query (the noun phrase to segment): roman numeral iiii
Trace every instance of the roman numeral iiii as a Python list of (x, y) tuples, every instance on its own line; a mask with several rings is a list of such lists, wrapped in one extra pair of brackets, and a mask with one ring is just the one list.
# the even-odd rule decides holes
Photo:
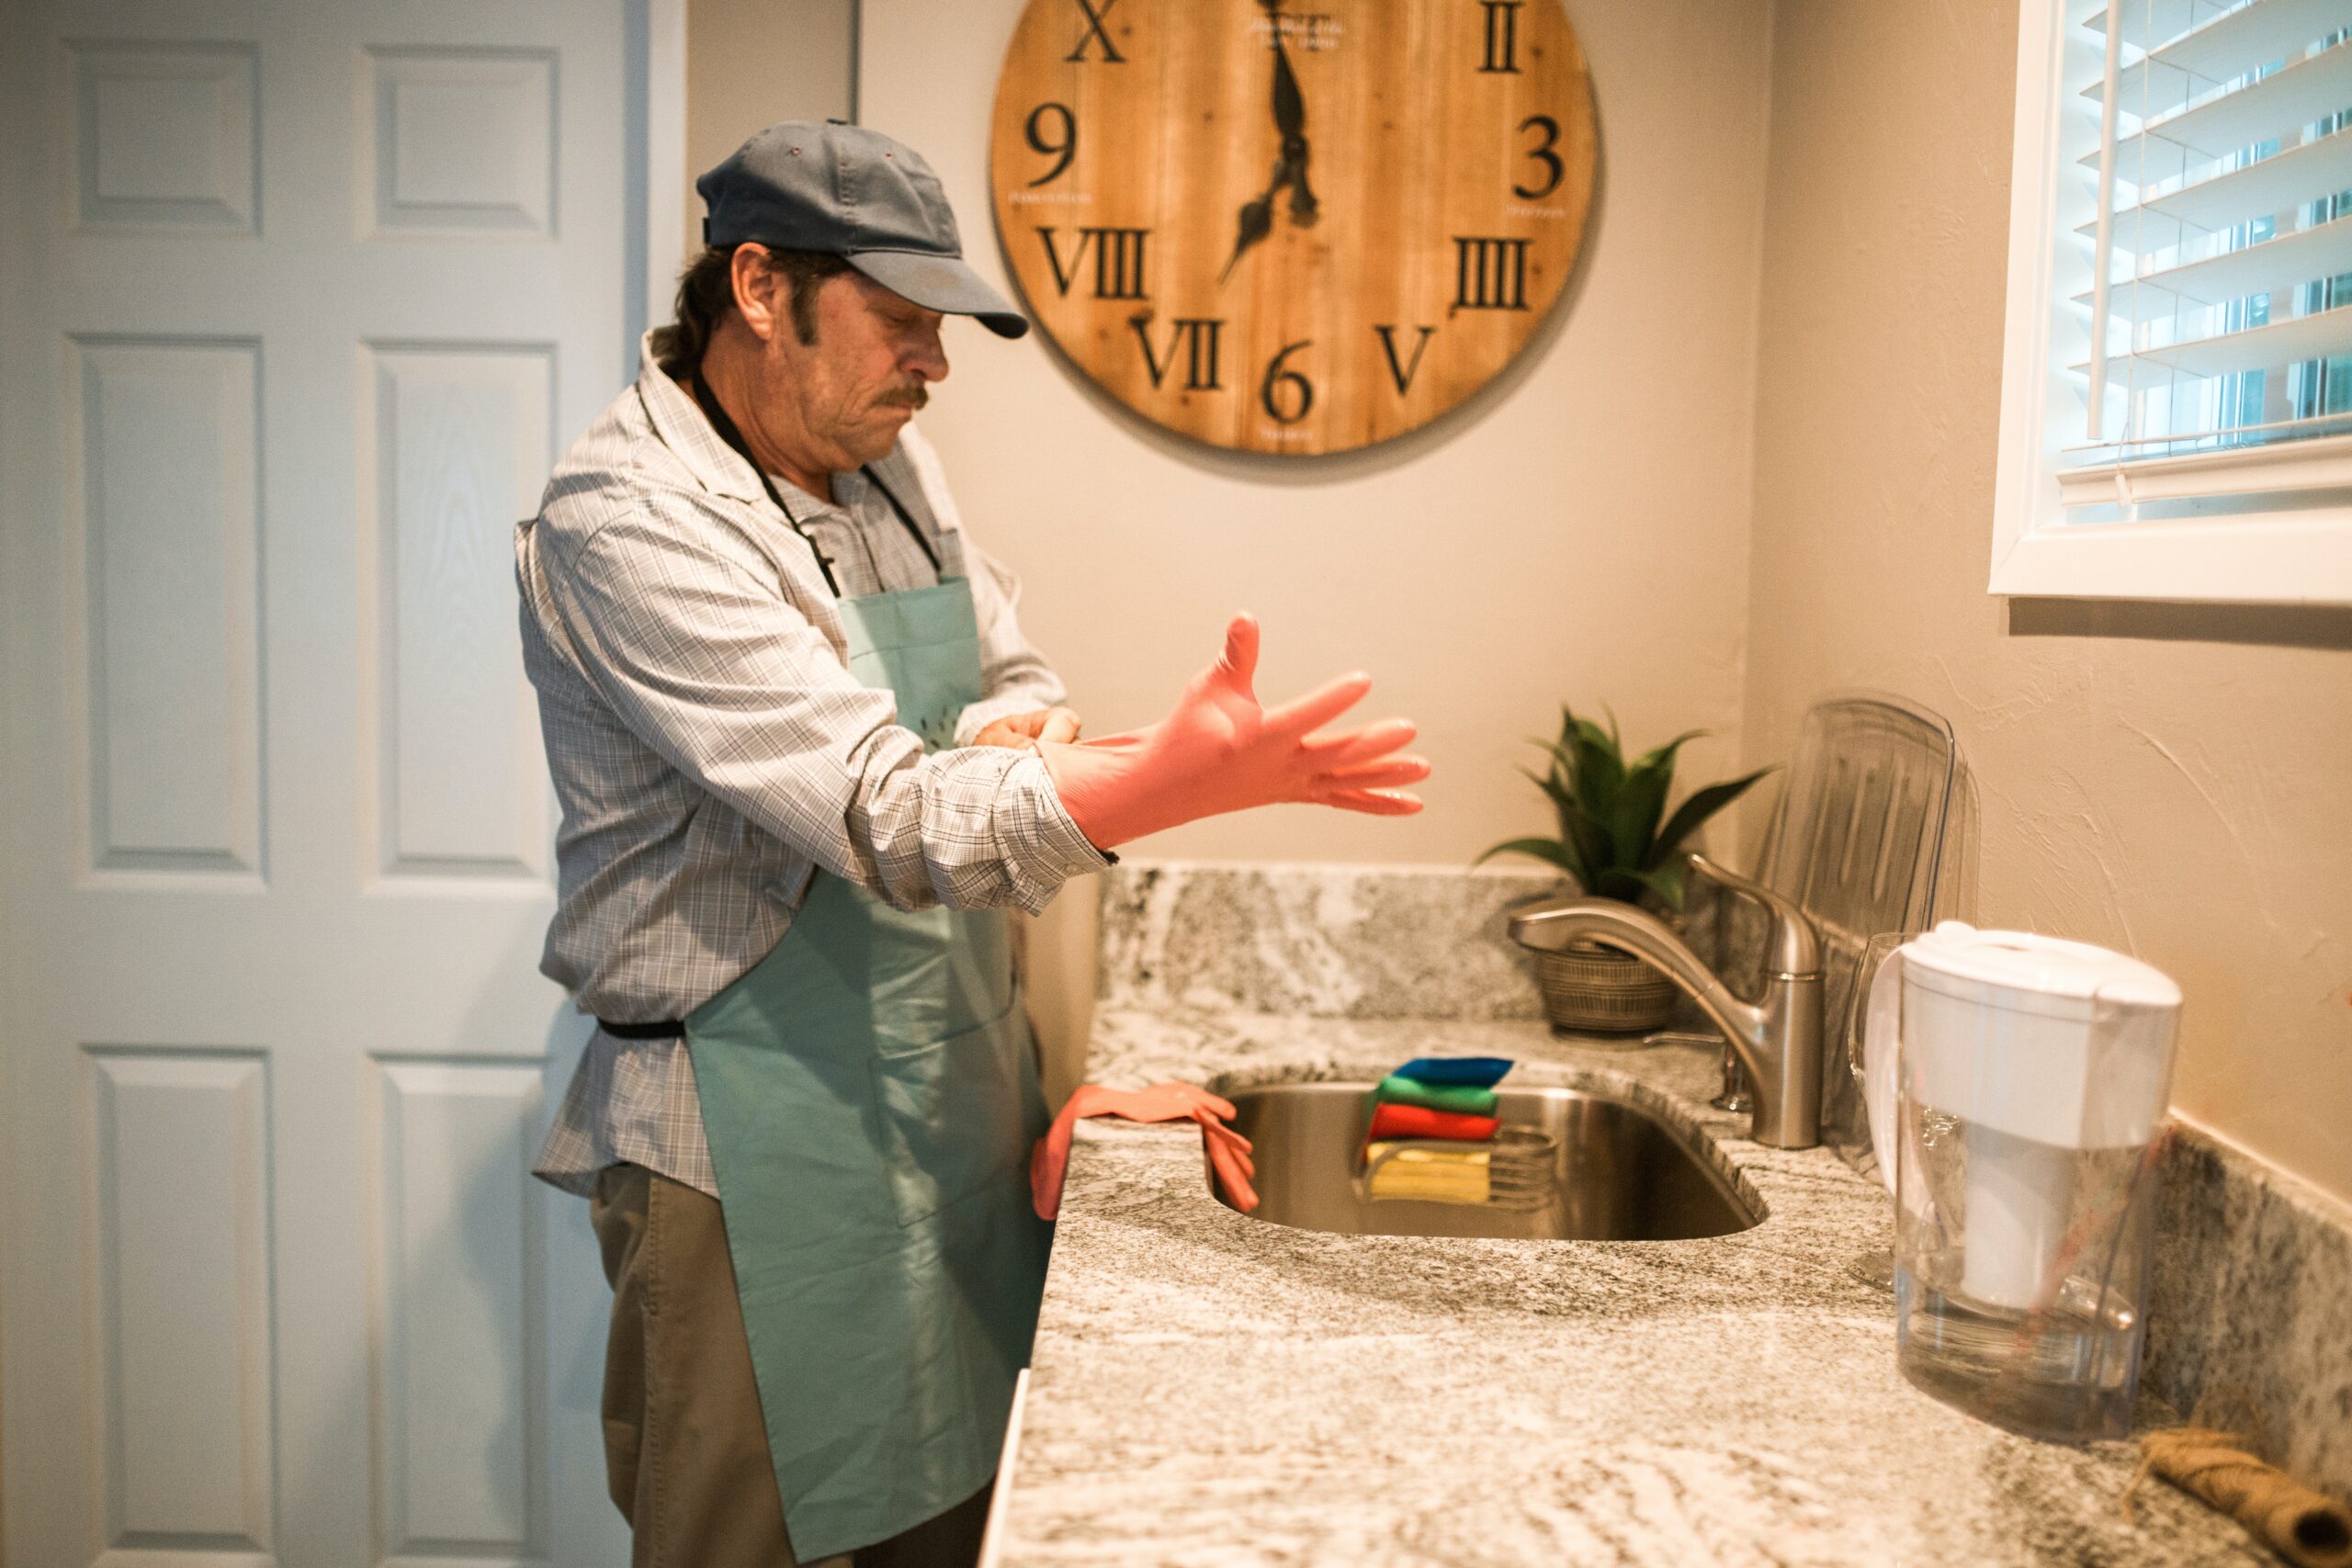
[(1454, 309), (1527, 310), (1525, 298), (1526, 254), (1531, 242), (1526, 239), (1457, 236), (1453, 238), (1457, 253), (1457, 287)]

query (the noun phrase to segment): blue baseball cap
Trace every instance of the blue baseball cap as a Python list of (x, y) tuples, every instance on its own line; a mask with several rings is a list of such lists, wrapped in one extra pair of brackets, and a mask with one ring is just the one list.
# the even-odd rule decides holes
[(955, 217), (936, 174), (917, 152), (884, 134), (838, 119), (820, 123), (788, 121), (767, 127), (695, 183), (707, 207), (703, 235), (707, 245), (727, 248), (752, 241), (770, 247), (836, 254), (865, 276), (917, 305), (943, 313), (973, 316), (1001, 337), (1023, 336), (1030, 324), (1014, 306), (964, 262)]

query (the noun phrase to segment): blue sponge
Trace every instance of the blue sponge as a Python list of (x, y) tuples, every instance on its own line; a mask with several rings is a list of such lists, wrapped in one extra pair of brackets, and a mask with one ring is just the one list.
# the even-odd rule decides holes
[(1515, 1064), (1511, 1059), (1487, 1057), (1425, 1057), (1413, 1059), (1396, 1069), (1396, 1075), (1432, 1085), (1464, 1085), (1490, 1089), (1509, 1073)]

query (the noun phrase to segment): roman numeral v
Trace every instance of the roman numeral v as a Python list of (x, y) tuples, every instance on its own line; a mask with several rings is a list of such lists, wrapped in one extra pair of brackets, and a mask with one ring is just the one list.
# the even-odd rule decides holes
[(1401, 395), (1408, 392), (1436, 328), (1427, 325), (1418, 325), (1415, 330), (1417, 334), (1409, 359), (1400, 363), (1394, 334), (1397, 329), (1394, 324), (1378, 324), (1374, 329), (1381, 340), (1390, 377), (1397, 393)]

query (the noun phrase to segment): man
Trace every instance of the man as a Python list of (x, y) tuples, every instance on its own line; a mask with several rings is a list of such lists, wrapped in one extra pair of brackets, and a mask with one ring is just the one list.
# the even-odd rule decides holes
[(1007, 945), (1004, 907), (1039, 910), (1068, 877), (1104, 866), (1115, 843), (1196, 816), (1289, 799), (1396, 814), (1419, 804), (1389, 787), (1425, 776), (1400, 720), (1338, 735), (1309, 733), (1363, 696), (1361, 675), (1267, 713), (1248, 690), (1257, 631), (1237, 619), (1226, 656), (1152, 728), (1083, 745), (1060, 682), (1017, 626), (1012, 579), (966, 540), (934, 456), (908, 423), (948, 369), (939, 330), (956, 313), (1016, 338), (1027, 323), (965, 263), (944, 194), (921, 157), (880, 134), (838, 123), (773, 126), (701, 179), (707, 247), (682, 278), (675, 323), (649, 334), (644, 369), (569, 453), (516, 541), (525, 650), (560, 802), (560, 902), (541, 965), (600, 1021), (537, 1167), (541, 1177), (587, 1197), (615, 1293), (604, 1403), (611, 1493), (633, 1527), (637, 1564), (747, 1568), (814, 1561), (967, 1562), (975, 1556), (1015, 1372), (1026, 1359), (1049, 1241), (1022, 1174), (1046, 1120)]

